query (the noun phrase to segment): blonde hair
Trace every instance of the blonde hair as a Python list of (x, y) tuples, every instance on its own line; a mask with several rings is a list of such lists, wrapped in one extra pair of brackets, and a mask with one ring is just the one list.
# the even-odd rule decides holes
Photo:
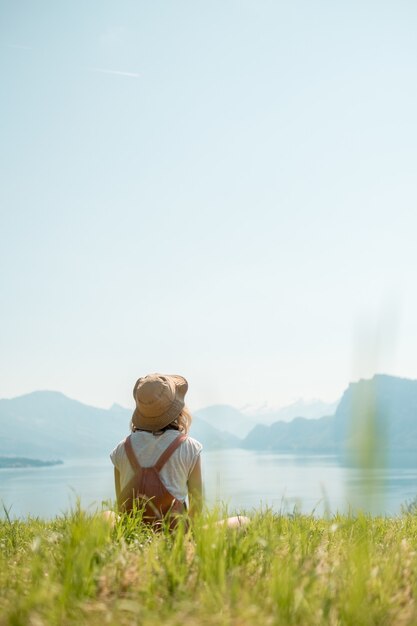
[(178, 430), (184, 433), (184, 434), (188, 434), (191, 424), (192, 420), (192, 416), (188, 408), (185, 405), (177, 419), (171, 424), (178, 424)]
[[(163, 428), (155, 432), (154, 434), (158, 434), (170, 429), (177, 430), (185, 434), (188, 434), (191, 424), (192, 420), (192, 416), (188, 408), (185, 405), (178, 417)], [(130, 425), (130, 429), (132, 433), (138, 430), (143, 430), (135, 427), (131, 420)], [(147, 432), (152, 432), (151, 430)]]

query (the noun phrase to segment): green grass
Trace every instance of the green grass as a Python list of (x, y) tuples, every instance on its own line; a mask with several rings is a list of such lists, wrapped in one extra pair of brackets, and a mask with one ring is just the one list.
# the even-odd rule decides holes
[(159, 623), (186, 626), (205, 624), (264, 625), (387, 625), (417, 624), (417, 517), (411, 510), (396, 518), (381, 518), (336, 516), (328, 520), (302, 515), (286, 516), (267, 511), (254, 514), (250, 525), (244, 530), (230, 530), (213, 525), (214, 513), (197, 521), (191, 536), (181, 528), (174, 534), (154, 534), (138, 520), (124, 516), (112, 530), (99, 515), (90, 515), (77, 508), (69, 515), (50, 521), (31, 519), (20, 521), (7, 519), (0, 522), (0, 624), (18, 626), (86, 624), (99, 626), (140, 624), (154, 626)]

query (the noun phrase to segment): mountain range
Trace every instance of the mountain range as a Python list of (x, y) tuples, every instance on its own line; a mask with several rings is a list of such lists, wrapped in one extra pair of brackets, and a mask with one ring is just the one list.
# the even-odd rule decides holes
[(403, 455), (409, 463), (412, 458), (417, 464), (417, 381), (379, 374), (369, 380), (362, 380), (350, 384), (344, 393), (333, 415), (313, 420), (297, 418), (288, 423), (276, 422), (270, 426), (258, 425), (243, 440), (242, 447), (254, 450), (268, 450), (276, 452), (311, 453), (335, 453), (345, 460), (360, 461), (363, 466), (372, 461), (377, 464), (396, 459)]
[[(129, 432), (129, 423), (133, 411), (115, 404), (108, 410), (90, 406), (69, 398), (60, 392), (50, 391), (37, 391), (16, 398), (0, 400), (0, 455), (17, 456), (26, 456), (33, 458), (95, 458), (107, 455)], [(196, 416), (193, 420), (191, 435), (202, 442), (206, 450), (240, 446), (241, 440), (232, 434), (221, 431)]]
[[(378, 374), (370, 380), (361, 380), (349, 385), (333, 413), (315, 419), (299, 416), (289, 421), (278, 420), (270, 424), (263, 413), (258, 416), (245, 414), (229, 405), (214, 405), (195, 412), (190, 434), (202, 442), (206, 450), (240, 447), (252, 450), (299, 453), (335, 453), (344, 456), (350, 450), (358, 450), (369, 457), (377, 449), (417, 456), (417, 381)], [(69, 398), (60, 392), (48, 391), (37, 391), (17, 398), (0, 400), (0, 455), (47, 459), (94, 458), (107, 455), (120, 440), (128, 434), (131, 410), (115, 404), (109, 409), (96, 408)]]
[(290, 421), (298, 417), (316, 419), (326, 415), (333, 415), (337, 407), (339, 401), (328, 403), (318, 400), (314, 400), (306, 401), (302, 399), (298, 399), (290, 404), (282, 407), (277, 408), (272, 407), (267, 404), (260, 406), (253, 406), (247, 405), (240, 410), (249, 418), (257, 423), (267, 424), (271, 424), (277, 421)]

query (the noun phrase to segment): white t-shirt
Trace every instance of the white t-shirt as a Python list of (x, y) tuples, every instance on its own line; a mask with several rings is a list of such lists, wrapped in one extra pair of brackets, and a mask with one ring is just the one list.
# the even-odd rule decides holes
[[(162, 468), (159, 475), (164, 485), (175, 498), (184, 502), (188, 494), (187, 481), (196, 463), (202, 449), (202, 444), (189, 436), (174, 452)], [(131, 441), (133, 450), (139, 462), (142, 467), (150, 467), (154, 465), (167, 447), (181, 434), (176, 430), (170, 429), (159, 435), (154, 435), (150, 432), (136, 431), (131, 434)], [(126, 454), (123, 439), (110, 454), (110, 459), (120, 473), (120, 481), (121, 491), (128, 484), (134, 473)]]

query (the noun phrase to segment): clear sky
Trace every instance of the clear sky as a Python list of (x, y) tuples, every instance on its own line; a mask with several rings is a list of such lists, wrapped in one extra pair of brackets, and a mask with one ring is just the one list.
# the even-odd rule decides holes
[(298, 397), (335, 400), (354, 376), (383, 371), (417, 379), (417, 36), (417, 3), (413, 0), (312, 0), (112, 1), (0, 0), (0, 167), (0, 397), (9, 397), (39, 389), (56, 389), (82, 401), (101, 406), (132, 404), (131, 391), (137, 376), (156, 371), (184, 374), (190, 381), (189, 403), (194, 409), (210, 403), (283, 405)]

